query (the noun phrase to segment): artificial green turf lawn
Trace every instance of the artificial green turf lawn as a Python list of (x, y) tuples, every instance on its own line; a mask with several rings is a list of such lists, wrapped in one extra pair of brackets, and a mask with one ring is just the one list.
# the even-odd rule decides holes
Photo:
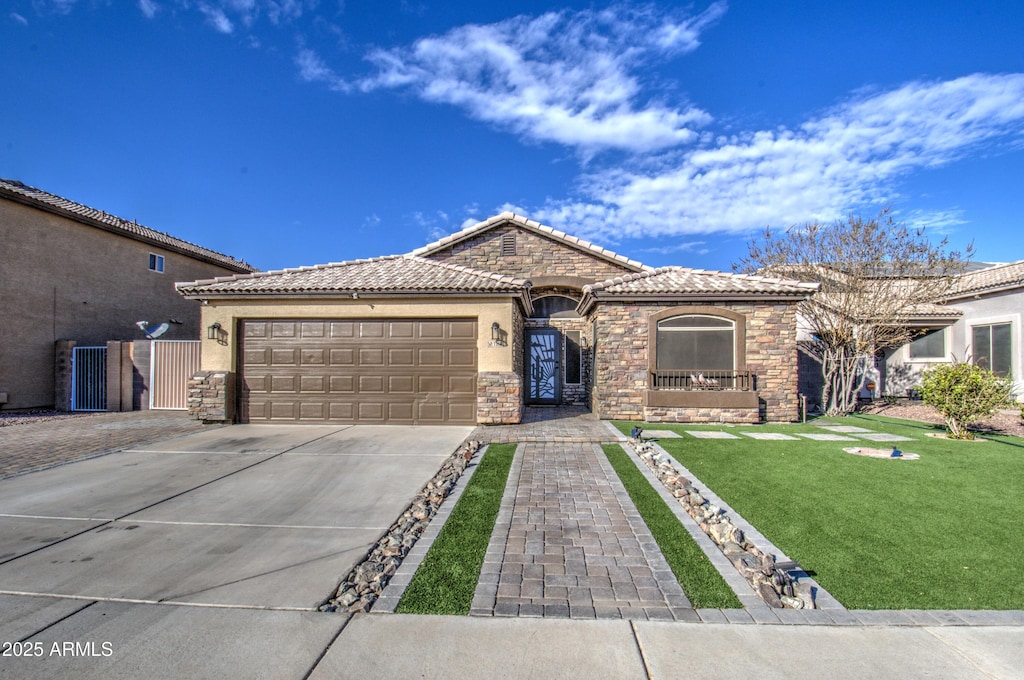
[(606, 455), (659, 546), (669, 565), (694, 608), (740, 608), (739, 600), (683, 526), (621, 447), (617, 444), (604, 444), (603, 448)]
[(492, 531), (497, 517), (516, 446), (512, 444), (490, 445), (444, 526), (422, 562), (396, 608), (398, 613), (441, 614), (468, 614)]
[[(814, 425), (712, 426), (641, 424), (648, 429), (669, 429), (683, 434), (683, 439), (660, 439), (660, 444), (709, 487), (791, 558), (796, 560), (849, 609), (1024, 609), (1024, 579), (1020, 578), (1024, 546), (1024, 501), (1024, 440), (1016, 437), (986, 437), (987, 443), (964, 442), (930, 438), (925, 434), (943, 431), (941, 427), (874, 416), (856, 415), (828, 421), (911, 437), (914, 441), (896, 442), (902, 450), (920, 454), (920, 461), (901, 461), (869, 458), (845, 453), (843, 447), (891, 448), (891, 443), (864, 441), (783, 441), (698, 439), (683, 433), (687, 430), (759, 431), (788, 433), (825, 432)], [(625, 434), (638, 423), (616, 423)]]

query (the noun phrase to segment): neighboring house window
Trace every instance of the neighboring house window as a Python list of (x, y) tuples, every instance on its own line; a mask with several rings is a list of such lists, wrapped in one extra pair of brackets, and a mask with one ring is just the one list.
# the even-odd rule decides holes
[(157, 272), (164, 272), (164, 258), (163, 256), (150, 253), (149, 256), (149, 270)]
[(507, 233), (502, 236), (501, 247), (501, 252), (502, 256), (516, 256), (516, 233)]
[(556, 295), (550, 295), (533, 300), (534, 312), (531, 318), (577, 318), (576, 308), (579, 302), (568, 297)]
[(566, 384), (581, 384), (581, 367), (582, 363), (581, 344), (581, 331), (564, 331), (564, 345), (565, 349), (564, 372)]
[(726, 318), (702, 315), (682, 315), (663, 319), (657, 322), (656, 351), (656, 369), (668, 370), (713, 371), (735, 369), (735, 321)]
[(990, 370), (997, 375), (1003, 377), (1010, 376), (1012, 369), (1011, 338), (1011, 323), (1003, 323), (972, 327), (972, 351), (974, 364)]
[(934, 329), (918, 337), (911, 342), (909, 348), (909, 358), (913, 360), (918, 359), (943, 359), (946, 357), (945, 340), (945, 329)]

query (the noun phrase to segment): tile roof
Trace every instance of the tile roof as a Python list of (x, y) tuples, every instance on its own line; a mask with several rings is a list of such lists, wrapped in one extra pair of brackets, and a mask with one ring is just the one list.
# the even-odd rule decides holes
[(1024, 260), (998, 265), (964, 274), (956, 281), (948, 298), (952, 300), (982, 294), (1024, 288)]
[(173, 251), (239, 272), (254, 272), (255, 268), (242, 261), (124, 219), (24, 184), (18, 180), (0, 179), (0, 196), (98, 228), (146, 243)]
[(584, 288), (593, 292), (614, 295), (674, 293), (737, 293), (759, 295), (763, 294), (810, 295), (818, 289), (818, 284), (786, 279), (728, 273), (674, 266), (670, 266), (615, 278), (593, 284)]
[(442, 293), (471, 294), (508, 294), (525, 297), (530, 284), (527, 280), (483, 271), (409, 255), (395, 255), (383, 257), (258, 273), (176, 284), (179, 293), (190, 298), (269, 296), (323, 296), (361, 294), (372, 296), (420, 295)]
[(793, 280), (735, 274), (682, 267), (664, 267), (614, 278), (583, 287), (584, 297), (578, 309), (584, 313), (598, 299), (656, 298), (691, 299), (713, 298), (718, 299), (762, 299), (781, 298), (799, 299), (806, 298), (817, 292), (818, 284)]
[(587, 253), (638, 271), (649, 271), (651, 268), (637, 261), (630, 259), (606, 249), (511, 212), (507, 211), (494, 216), (411, 252), (410, 255), (423, 256), (432, 254), (491, 229), (507, 223), (512, 223)]

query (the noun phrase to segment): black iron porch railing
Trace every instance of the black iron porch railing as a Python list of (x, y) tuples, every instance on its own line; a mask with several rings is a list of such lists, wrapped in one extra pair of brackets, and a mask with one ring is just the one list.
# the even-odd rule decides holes
[(667, 370), (659, 369), (651, 372), (650, 381), (651, 389), (660, 390), (678, 390), (689, 391), (712, 390), (756, 391), (756, 376), (749, 371), (717, 370), (692, 371), (688, 370)]

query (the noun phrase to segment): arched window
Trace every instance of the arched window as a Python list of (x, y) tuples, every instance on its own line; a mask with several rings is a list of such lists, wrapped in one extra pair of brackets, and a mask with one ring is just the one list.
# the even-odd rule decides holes
[(565, 296), (557, 295), (550, 295), (538, 298), (533, 301), (534, 311), (532, 318), (578, 318), (579, 315), (575, 311), (578, 304), (576, 300)]
[(656, 328), (656, 349), (655, 368), (659, 370), (704, 371), (731, 371), (736, 369), (736, 323), (733, 319), (701, 314), (684, 314), (658, 320)]

